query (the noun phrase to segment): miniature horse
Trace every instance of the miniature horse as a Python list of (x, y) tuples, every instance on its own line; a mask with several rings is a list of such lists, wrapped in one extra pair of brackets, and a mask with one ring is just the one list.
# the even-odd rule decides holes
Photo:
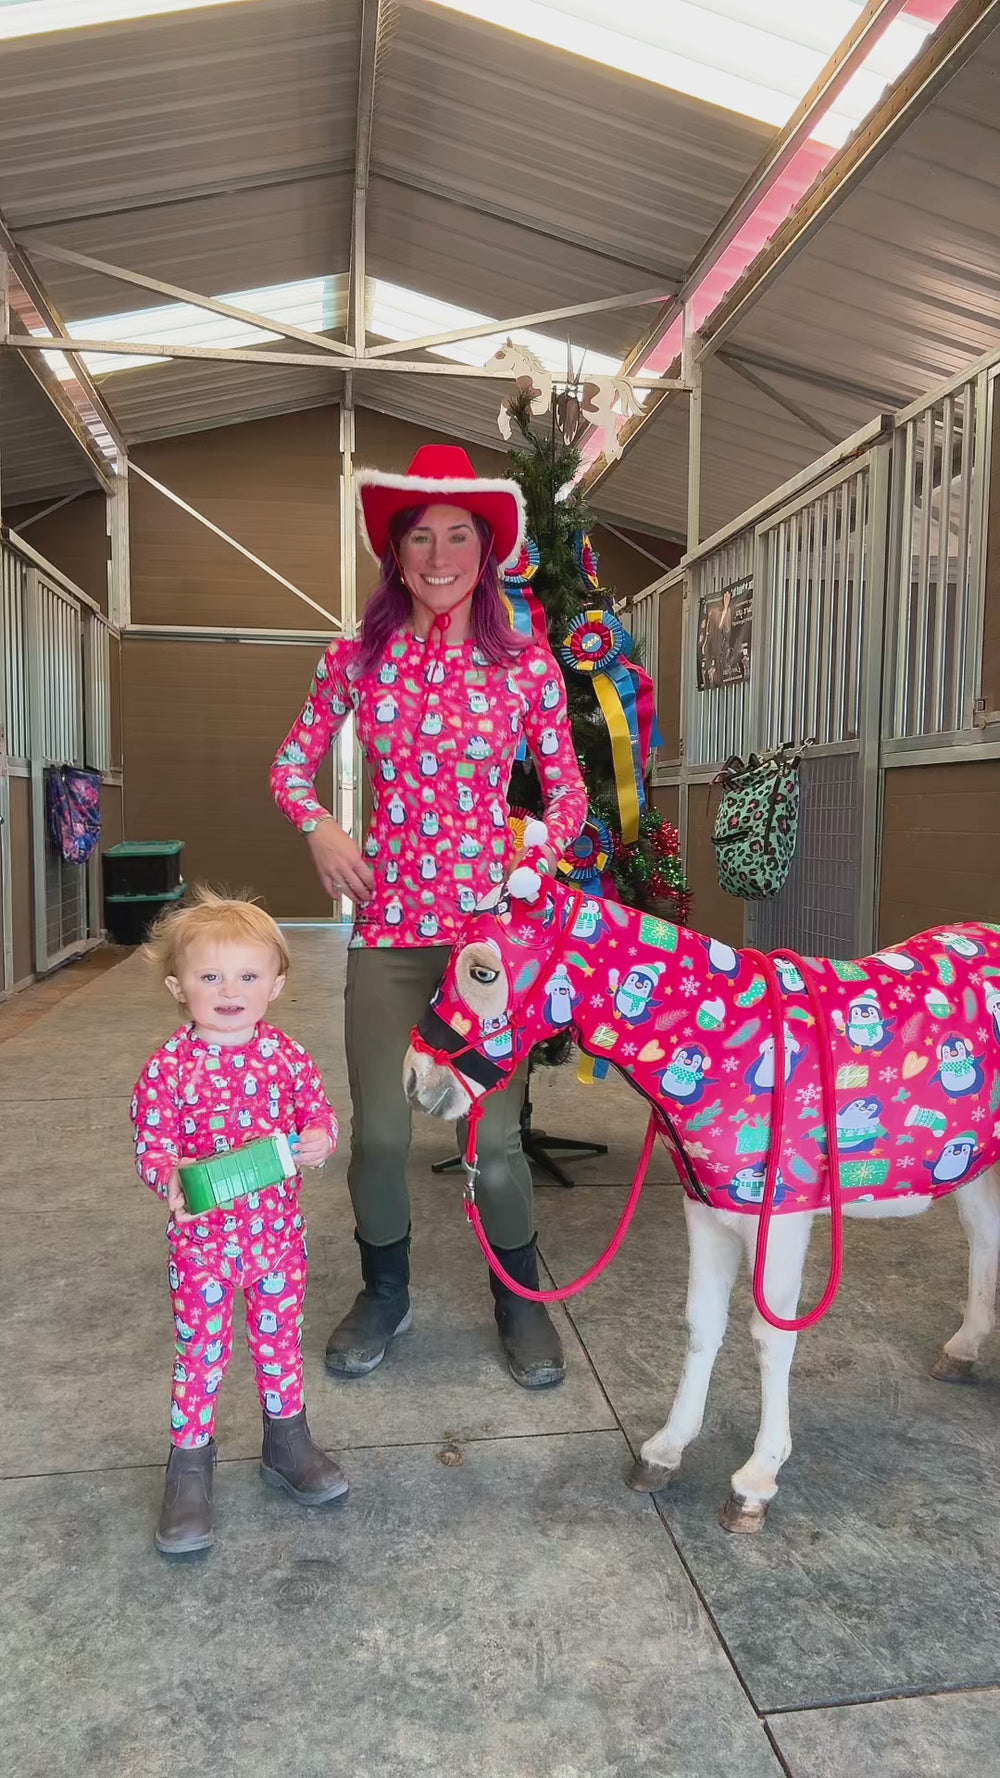
[[(456, 942), (444, 980), (412, 1039), (404, 1065), (404, 1087), (413, 1106), (453, 1120), (503, 1083), (536, 1041), (569, 1028), (584, 1053), (609, 1060), (654, 1108), (683, 1183), (689, 1243), (688, 1342), (681, 1378), (666, 1425), (644, 1443), (629, 1482), (643, 1492), (665, 1487), (699, 1429), (742, 1253), (753, 1261), (761, 1207), (775, 1211), (761, 1277), (769, 1308), (750, 1322), (761, 1374), (761, 1417), (753, 1453), (735, 1475), (720, 1521), (728, 1531), (760, 1531), (791, 1446), (787, 1389), (797, 1333), (774, 1323), (794, 1318), (814, 1215), (833, 1208), (853, 1217), (902, 1217), (922, 1213), (934, 1197), (954, 1192), (971, 1251), (965, 1318), (932, 1367), (935, 1378), (956, 1381), (968, 1376), (993, 1325), (1000, 1227), (1000, 928), (976, 924), (931, 932), (858, 963), (775, 956), (771, 962), (609, 901), (596, 900), (528, 872), (533, 903), (518, 899), (514, 878), (474, 914)], [(781, 1100), (788, 1108), (772, 1147), (772, 1112)], [(784, 1048), (783, 1078), (776, 1080), (776, 1055)]]

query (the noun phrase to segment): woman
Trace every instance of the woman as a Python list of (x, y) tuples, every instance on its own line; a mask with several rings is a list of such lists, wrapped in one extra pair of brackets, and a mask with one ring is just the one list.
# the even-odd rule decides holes
[[(515, 481), (479, 479), (464, 449), (425, 445), (403, 477), (360, 471), (358, 477), (363, 536), (381, 566), (381, 580), (367, 607), (359, 639), (335, 641), (320, 663), (307, 703), (273, 763), (272, 786), (278, 805), (306, 836), (321, 882), (331, 895), (351, 897), (356, 909), (347, 967), (345, 1038), (353, 1107), (352, 1150), (348, 1173), (364, 1287), (327, 1342), (326, 1367), (337, 1377), (364, 1375), (380, 1363), (390, 1340), (409, 1326), (410, 1204), (405, 1175), (412, 1127), (400, 1073), (410, 1034), (444, 973), (452, 941), (478, 900), (506, 877), (514, 861), (505, 797), (513, 761), (523, 735), (539, 769), (551, 844), (550, 869), (583, 827), (587, 802), (572, 743), (562, 677), (548, 648), (514, 634), (501, 596), (499, 572), (518, 558), (524, 535), (523, 499)], [(486, 1230), (508, 1273), (524, 1286), (538, 1287), (530, 1170), (520, 1148), (519, 1113), (524, 1080), (520, 1070), (507, 1090), (488, 1097), (479, 1135), (479, 1200)], [(511, 1375), (525, 1388), (552, 1386), (565, 1374), (561, 1343), (544, 1307), (518, 1297), (490, 1275), (496, 1319)], [(373, 814), (363, 852), (315, 798), (314, 777), (336, 734), (353, 709), (372, 784)]]

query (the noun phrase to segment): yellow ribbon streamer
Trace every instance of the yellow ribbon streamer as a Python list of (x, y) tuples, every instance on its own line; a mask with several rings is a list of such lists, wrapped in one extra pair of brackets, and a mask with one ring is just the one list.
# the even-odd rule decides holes
[(593, 684), (604, 715), (611, 741), (623, 840), (628, 844), (638, 839), (640, 812), (632, 746), (627, 720), (618, 691), (609, 677), (604, 674), (594, 674)]
[(595, 1070), (595, 1058), (589, 1055), (581, 1053), (578, 1064), (577, 1077), (580, 1084), (587, 1085), (596, 1085)]

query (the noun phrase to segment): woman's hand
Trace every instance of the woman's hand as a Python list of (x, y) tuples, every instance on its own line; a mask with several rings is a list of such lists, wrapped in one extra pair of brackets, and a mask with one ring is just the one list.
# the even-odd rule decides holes
[(306, 837), (321, 884), (334, 897), (345, 895), (362, 906), (370, 900), (374, 886), (374, 874), (354, 840), (331, 816), (322, 821)]

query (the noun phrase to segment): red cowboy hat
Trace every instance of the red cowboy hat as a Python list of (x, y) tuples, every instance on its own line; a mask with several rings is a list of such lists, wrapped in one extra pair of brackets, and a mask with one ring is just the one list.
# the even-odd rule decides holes
[(360, 468), (357, 478), (362, 534), (369, 551), (379, 562), (389, 549), (391, 522), (404, 509), (438, 503), (458, 506), (484, 519), (493, 532), (498, 563), (502, 569), (518, 558), (526, 530), (523, 495), (515, 480), (479, 478), (465, 449), (451, 445), (424, 445), (417, 451), (405, 476)]

